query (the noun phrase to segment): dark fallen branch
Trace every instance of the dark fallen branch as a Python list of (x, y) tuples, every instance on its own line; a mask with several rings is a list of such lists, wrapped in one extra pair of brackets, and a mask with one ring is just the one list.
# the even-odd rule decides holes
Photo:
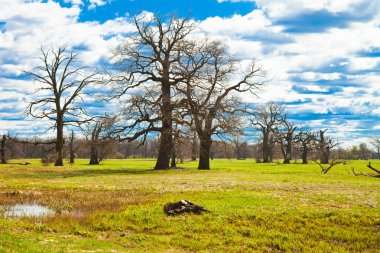
[(345, 164), (348, 163), (344, 160), (340, 159), (335, 160), (333, 159), (326, 165), (325, 165), (321, 162), (316, 160), (312, 160), (317, 164), (318, 164), (321, 169), (321, 173), (324, 174), (328, 173), (334, 166), (341, 164)]
[(370, 169), (375, 172), (377, 173), (375, 174), (368, 174), (360, 172), (359, 173), (355, 172), (355, 168), (353, 167), (352, 166), (352, 171), (355, 176), (366, 176), (380, 178), (380, 170), (377, 169), (373, 167), (372, 166), (370, 161), (369, 164), (366, 166)]
[(32, 163), (28, 162), (21, 162), (19, 163), (11, 163), (9, 164), (16, 165), (29, 165)]
[(377, 169), (373, 167), (372, 166), (370, 161), (368, 165), (367, 166), (367, 167), (374, 171), (380, 176), (380, 170)]
[(164, 205), (164, 211), (168, 216), (175, 215), (179, 215), (185, 213), (189, 213), (200, 214), (203, 212), (209, 212), (208, 210), (201, 206), (195, 204), (186, 200), (181, 200), (181, 201), (173, 203), (170, 202)]

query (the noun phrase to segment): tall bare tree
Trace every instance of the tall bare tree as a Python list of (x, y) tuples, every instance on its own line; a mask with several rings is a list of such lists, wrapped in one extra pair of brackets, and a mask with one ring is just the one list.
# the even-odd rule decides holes
[(372, 139), (371, 144), (376, 148), (377, 154), (377, 159), (380, 160), (380, 138), (376, 137)]
[(278, 120), (283, 110), (281, 106), (274, 103), (269, 103), (268, 105), (261, 107), (256, 111), (252, 113), (253, 116), (250, 121), (262, 135), (262, 146), (263, 163), (267, 163), (272, 161), (271, 157), (273, 152), (273, 131), (276, 126), (279, 122)]
[(339, 145), (339, 143), (334, 141), (330, 138), (326, 136), (325, 135), (325, 134), (328, 129), (324, 129), (326, 130), (321, 130), (316, 134), (315, 143), (315, 147), (318, 153), (318, 157), (321, 163), (324, 164), (329, 164), (330, 155), (331, 153), (331, 149), (338, 145)]
[(187, 81), (176, 87), (185, 97), (187, 114), (191, 116), (195, 129), (200, 140), (200, 153), (198, 169), (205, 170), (210, 170), (210, 153), (212, 142), (212, 135), (217, 134), (232, 134), (240, 131), (240, 123), (236, 114), (242, 109), (238, 107), (241, 105), (238, 95), (245, 92), (255, 93), (262, 83), (258, 77), (262, 74), (260, 69), (253, 63), (247, 67), (246, 72), (240, 72), (241, 68), (237, 60), (229, 55), (226, 47), (221, 41), (206, 41), (201, 44), (193, 42), (186, 43), (186, 51), (189, 60), (181, 65), (183, 72), (187, 72)]
[(232, 143), (233, 143), (235, 148), (236, 158), (239, 160), (244, 160), (247, 158), (248, 152), (248, 143), (245, 141), (241, 141), (239, 137), (240, 136), (234, 136), (233, 140), (232, 138)]
[(89, 121), (89, 119), (84, 118), (85, 112), (77, 103), (82, 98), (83, 92), (85, 87), (94, 82), (95, 72), (89, 74), (85, 73), (86, 67), (78, 66), (78, 54), (73, 51), (69, 52), (63, 47), (54, 48), (53, 46), (46, 50), (41, 48), (42, 56), (38, 58), (41, 64), (34, 68), (33, 72), (24, 72), (33, 77), (40, 86), (35, 90), (38, 96), (37, 100), (31, 102), (27, 109), (27, 114), (37, 119), (47, 119), (53, 122), (53, 127), (56, 132), (56, 138), (55, 149), (56, 151), (55, 166), (63, 166), (63, 153), (64, 139), (63, 132), (64, 126), (73, 125), (77, 126)]
[(166, 23), (160, 18), (156, 16), (149, 18), (145, 16), (138, 16), (134, 18), (134, 22), (137, 32), (128, 37), (114, 52), (115, 59), (118, 67), (123, 73), (118, 76), (115, 76), (111, 79), (118, 84), (117, 97), (121, 97), (132, 89), (150, 86), (159, 88), (159, 95), (149, 102), (158, 108), (158, 114), (152, 114), (148, 115), (143, 112), (139, 115), (129, 127), (134, 129), (133, 135), (129, 140), (135, 139), (153, 132), (160, 132), (160, 137), (159, 151), (155, 169), (162, 170), (169, 169), (169, 164), (173, 143), (172, 132), (172, 123), (173, 119), (172, 115), (174, 107), (173, 102), (173, 89), (179, 82), (183, 81), (183, 77), (178, 69), (178, 63), (182, 61), (184, 56), (183, 52), (182, 43), (195, 28), (194, 23), (188, 18), (180, 19), (176, 17), (169, 18)]
[(376, 149), (377, 155), (377, 159), (380, 160), (380, 138), (376, 137), (372, 139), (371, 143)]
[(287, 119), (287, 115), (286, 114), (284, 115), (280, 115), (278, 119), (279, 123), (275, 128), (273, 132), (275, 137), (275, 141), (280, 145), (281, 151), (282, 154), (284, 159), (283, 163), (285, 164), (289, 164), (292, 158), (293, 146), (294, 140), (295, 142), (295, 138), (294, 134), (297, 128), (296, 126)]
[(110, 143), (116, 140), (117, 136), (116, 135), (117, 131), (115, 125), (117, 120), (117, 116), (110, 116), (106, 116), (102, 117), (89, 125), (85, 135), (89, 135), (90, 156), (90, 160), (89, 165), (96, 165), (100, 163), (105, 157), (107, 153), (107, 148)]
[(298, 132), (295, 138), (296, 138), (296, 147), (299, 152), (301, 152), (302, 162), (303, 164), (307, 164), (308, 162), (308, 156), (309, 152), (313, 150), (313, 141), (315, 140), (314, 133), (310, 131), (306, 131), (302, 130)]

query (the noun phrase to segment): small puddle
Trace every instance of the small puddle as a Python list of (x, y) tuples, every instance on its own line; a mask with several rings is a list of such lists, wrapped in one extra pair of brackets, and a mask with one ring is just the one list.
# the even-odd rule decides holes
[(55, 214), (55, 211), (45, 206), (44, 206), (37, 204), (16, 204), (14, 205), (5, 207), (3, 210), (4, 210), (4, 216), (7, 217), (43, 217)]

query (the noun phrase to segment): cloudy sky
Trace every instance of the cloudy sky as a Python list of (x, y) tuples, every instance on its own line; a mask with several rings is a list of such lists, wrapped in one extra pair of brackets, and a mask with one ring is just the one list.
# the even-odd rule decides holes
[[(265, 71), (268, 82), (259, 94), (259, 98), (246, 96), (245, 101), (255, 103), (262, 103), (273, 101), (286, 105), (291, 119), (306, 128), (329, 128), (330, 135), (347, 144), (358, 143), (380, 133), (380, 1), (370, 0), (183, 0), (64, 0), (57, 1), (26, 0), (0, 0), (0, 133), (10, 132), (21, 135), (42, 134), (49, 124), (30, 120), (22, 114), (33, 96), (36, 84), (24, 75), (22, 70), (29, 70), (35, 63), (41, 46), (56, 45), (69, 45), (81, 51), (82, 62), (91, 66), (101, 66), (107, 63), (112, 48), (134, 28), (130, 23), (130, 17), (143, 12), (154, 12), (163, 15), (176, 12), (180, 17), (188, 15), (199, 23), (199, 31), (213, 38), (220, 39), (229, 44), (231, 53), (243, 60), (255, 59)], [(94, 97), (87, 95), (85, 105), (87, 110), (94, 113), (115, 110), (113, 103), (103, 104), (96, 102)]]

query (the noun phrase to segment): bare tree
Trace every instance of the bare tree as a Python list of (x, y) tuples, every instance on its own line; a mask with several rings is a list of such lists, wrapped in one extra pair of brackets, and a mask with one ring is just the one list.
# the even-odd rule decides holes
[(117, 120), (117, 116), (109, 116), (105, 115), (107, 116), (102, 117), (98, 120), (97, 120), (86, 129), (87, 135), (90, 135), (89, 139), (90, 149), (90, 160), (89, 165), (96, 165), (100, 163), (105, 157), (107, 153), (108, 144), (117, 139), (116, 134), (117, 132), (115, 128), (115, 124)]
[(251, 113), (254, 116), (250, 120), (253, 126), (255, 126), (257, 130), (261, 132), (262, 136), (262, 143), (263, 163), (267, 163), (272, 161), (273, 146), (272, 137), (273, 130), (279, 122), (278, 121), (279, 117), (283, 110), (281, 106), (273, 103), (267, 105), (260, 108), (255, 112)]
[(364, 160), (368, 160), (369, 157), (371, 153), (371, 151), (365, 143), (361, 143), (360, 145), (359, 143), (359, 152), (360, 154), (359, 159)]
[[(16, 136), (12, 136), (8, 134), (5, 138), (4, 146), (5, 148), (5, 152), (9, 153), (10, 157), (14, 157), (17, 156), (17, 149), (21, 149), (26, 148), (28, 151), (26, 157), (30, 158), (47, 157), (50, 152), (54, 149), (55, 140), (43, 139), (39, 137), (20, 138)], [(26, 165), (30, 163), (15, 163), (17, 164)], [(24, 154), (22, 157), (18, 158), (25, 158)], [(2, 139), (4, 141), (4, 135)]]
[(307, 164), (308, 162), (308, 156), (309, 152), (313, 150), (313, 142), (315, 138), (314, 135), (314, 133), (310, 131), (306, 131), (300, 130), (296, 136), (296, 144), (299, 144), (295, 147), (301, 152), (302, 162), (303, 164)]
[(242, 111), (241, 104), (237, 94), (245, 92), (250, 92), (255, 93), (262, 82), (258, 82), (258, 78), (262, 71), (253, 63), (248, 67), (246, 72), (239, 72), (241, 68), (236, 59), (228, 55), (226, 46), (221, 41), (209, 41), (205, 40), (202, 44), (190, 42), (186, 45), (186, 51), (190, 60), (182, 65), (182, 69), (187, 75), (187, 79), (182, 85), (176, 88), (185, 96), (186, 114), (190, 115), (193, 121), (195, 129), (200, 140), (200, 153), (198, 169), (205, 170), (210, 170), (210, 153), (212, 142), (212, 135), (217, 134), (221, 136), (240, 132), (240, 125), (239, 118), (235, 115)]
[(276, 143), (280, 144), (281, 152), (282, 154), (284, 159), (283, 163), (285, 164), (289, 164), (292, 158), (293, 145), (295, 138), (294, 134), (297, 128), (296, 126), (287, 119), (287, 115), (286, 114), (284, 115), (279, 115), (278, 118), (279, 124), (275, 126), (274, 131), (273, 131)]
[(320, 160), (322, 164), (329, 164), (329, 160), (331, 151), (331, 149), (340, 144), (338, 142), (334, 142), (331, 138), (325, 136), (327, 129), (323, 130), (320, 130), (318, 134), (316, 134), (315, 141), (315, 147), (318, 153), (319, 159)]
[(377, 159), (380, 160), (380, 138), (376, 137), (374, 139), (373, 137), (371, 144), (376, 148), (377, 154)]
[(32, 77), (41, 85), (35, 92), (42, 92), (39, 99), (31, 102), (27, 109), (27, 114), (37, 119), (47, 119), (53, 122), (53, 127), (56, 132), (56, 142), (55, 147), (56, 151), (55, 166), (63, 166), (63, 151), (64, 141), (63, 132), (64, 126), (73, 125), (77, 126), (89, 121), (83, 117), (85, 111), (81, 107), (77, 105), (78, 100), (82, 97), (84, 88), (94, 82), (95, 73), (88, 74), (84, 73), (85, 67), (77, 67), (78, 59), (78, 55), (73, 51), (69, 52), (63, 47), (56, 48), (52, 47), (47, 50), (41, 48), (42, 55), (39, 59), (41, 65), (35, 67), (33, 72), (24, 72)]
[(116, 76), (111, 79), (120, 85), (117, 93), (117, 97), (121, 97), (132, 89), (145, 86), (159, 87), (159, 95), (149, 102), (158, 109), (158, 114), (147, 114), (142, 110), (140, 114), (129, 127), (133, 129), (133, 136), (129, 137), (129, 141), (144, 136), (152, 132), (160, 132), (160, 143), (158, 156), (155, 168), (157, 170), (162, 170), (169, 169), (169, 163), (173, 145), (172, 132), (172, 114), (174, 107), (172, 90), (179, 82), (183, 81), (183, 77), (178, 70), (177, 66), (184, 56), (182, 47), (182, 43), (195, 28), (194, 23), (188, 18), (180, 19), (176, 17), (170, 18), (167, 23), (163, 23), (162, 19), (156, 16), (148, 19), (146, 16), (139, 16), (134, 18), (134, 22), (137, 32), (129, 37), (126, 41), (115, 50), (114, 54), (118, 68), (125, 73), (121, 76)]
[(233, 145), (234, 143), (235, 148), (236, 158), (239, 160), (245, 160), (247, 157), (248, 149), (248, 145), (246, 141), (241, 141), (238, 135), (236, 135), (232, 140)]

